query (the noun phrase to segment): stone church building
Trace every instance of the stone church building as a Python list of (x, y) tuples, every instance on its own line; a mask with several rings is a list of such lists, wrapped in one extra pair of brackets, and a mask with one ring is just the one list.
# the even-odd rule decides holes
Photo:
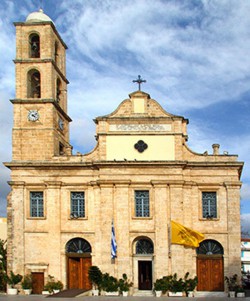
[[(167, 112), (148, 94), (139, 90), (132, 93), (110, 114), (95, 118), (97, 145), (90, 153), (73, 155), (69, 137), (69, 125), (72, 120), (67, 112), (66, 46), (51, 19), (41, 11), (29, 14), (25, 22), (16, 22), (16, 57), (14, 61), (16, 70), (16, 96), (11, 101), (13, 105), (13, 144), (12, 161), (4, 163), (11, 171), (11, 192), (8, 197), (7, 211), (8, 227), (8, 269), (20, 274), (33, 273), (33, 293), (41, 293), (49, 274), (61, 280), (66, 288), (91, 289), (87, 274), (89, 266), (97, 265), (101, 270), (119, 278), (125, 273), (134, 284), (133, 292), (151, 290), (156, 279), (176, 272), (181, 277), (187, 272), (198, 277), (198, 291), (225, 291), (224, 276), (241, 273), (240, 245), (240, 179), (243, 165), (234, 154), (220, 153), (218, 144), (214, 144), (211, 153), (199, 154), (189, 149), (187, 131), (188, 119)], [(170, 224), (172, 220), (203, 234), (205, 238), (197, 248), (171, 243)], [(117, 247), (116, 259), (111, 259), (111, 226), (113, 220)]]

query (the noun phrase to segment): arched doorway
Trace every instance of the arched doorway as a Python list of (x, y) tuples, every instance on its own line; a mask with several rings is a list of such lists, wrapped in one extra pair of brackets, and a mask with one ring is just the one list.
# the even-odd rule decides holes
[(89, 243), (85, 240), (81, 238), (74, 238), (69, 241), (66, 245), (67, 265), (67, 271), (68, 289), (76, 289), (74, 288), (88, 290), (92, 287), (88, 277), (88, 270), (91, 265), (91, 247)]
[(154, 247), (152, 242), (150, 239), (146, 238), (139, 238), (135, 243), (134, 253), (135, 253), (134, 257), (135, 261), (135, 267), (137, 270), (135, 274), (136, 275), (137, 274), (138, 275), (137, 280), (138, 278), (138, 289), (141, 290), (152, 290), (152, 281), (153, 283), (152, 274), (152, 269), (153, 271), (152, 263), (152, 259), (154, 251)]
[(200, 243), (200, 245), (197, 249), (197, 272), (198, 280), (197, 291), (224, 291), (224, 267), (223, 256), (224, 252), (223, 248), (221, 244), (215, 240), (205, 240)]

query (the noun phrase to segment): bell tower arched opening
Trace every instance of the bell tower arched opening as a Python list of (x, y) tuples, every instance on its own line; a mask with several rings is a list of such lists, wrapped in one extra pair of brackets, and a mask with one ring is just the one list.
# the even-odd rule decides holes
[(40, 58), (40, 38), (38, 34), (37, 34), (34, 33), (29, 36), (29, 57), (32, 58)]
[(27, 93), (27, 97), (30, 98), (41, 98), (41, 78), (39, 70), (33, 69), (28, 72)]

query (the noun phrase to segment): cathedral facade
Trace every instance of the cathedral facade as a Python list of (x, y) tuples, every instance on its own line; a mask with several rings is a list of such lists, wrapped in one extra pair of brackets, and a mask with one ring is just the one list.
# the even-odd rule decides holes
[[(111, 114), (95, 118), (97, 146), (91, 153), (73, 155), (69, 139), (69, 124), (71, 120), (67, 111), (66, 45), (58, 33), (54, 24), (48, 16), (41, 11), (29, 14), (25, 22), (16, 22), (16, 97), (13, 101), (13, 152), (12, 161), (4, 164), (11, 170), (11, 192), (8, 197), (7, 211), (8, 227), (8, 270), (20, 274), (33, 273), (33, 293), (41, 293), (49, 274), (61, 280), (66, 288), (90, 289), (91, 285), (88, 279), (88, 269), (92, 264), (118, 278), (125, 272), (133, 283), (133, 291), (152, 290), (154, 281), (158, 278), (175, 273), (182, 277), (187, 272), (198, 277), (198, 291), (224, 291), (224, 276), (241, 273), (240, 242), (240, 179), (243, 163), (238, 161), (237, 155), (220, 154), (218, 143), (213, 145), (212, 154), (198, 154), (189, 149), (187, 131), (188, 120), (181, 116), (172, 115), (166, 111), (148, 94), (139, 90), (132, 93)], [(171, 220), (204, 234), (204, 239), (197, 248), (171, 243)], [(113, 222), (117, 249), (115, 258), (111, 259), (111, 226)]]

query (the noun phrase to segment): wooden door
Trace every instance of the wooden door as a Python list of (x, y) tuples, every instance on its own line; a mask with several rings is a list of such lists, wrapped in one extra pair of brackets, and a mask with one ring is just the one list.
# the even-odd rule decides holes
[(70, 289), (81, 288), (79, 287), (80, 271), (80, 258), (68, 258), (68, 288)]
[(91, 257), (86, 257), (88, 258), (81, 258), (81, 263), (82, 279), (82, 288), (86, 290), (90, 290), (92, 287), (92, 285), (90, 281), (89, 282), (88, 272), (89, 268), (91, 265)]
[(210, 257), (199, 258), (199, 256), (197, 259), (197, 269), (198, 283), (197, 290), (200, 291), (224, 291), (224, 282), (223, 257), (216, 257), (218, 258)]
[(151, 290), (152, 288), (152, 262), (150, 261), (138, 261), (138, 284), (139, 290)]
[(32, 293), (35, 294), (42, 294), (42, 292), (44, 288), (44, 273), (42, 272), (32, 272)]
[(88, 270), (91, 265), (91, 257), (69, 257), (68, 260), (68, 288), (70, 289), (74, 289), (74, 288), (87, 290), (91, 289), (92, 286), (89, 280), (88, 275)]

